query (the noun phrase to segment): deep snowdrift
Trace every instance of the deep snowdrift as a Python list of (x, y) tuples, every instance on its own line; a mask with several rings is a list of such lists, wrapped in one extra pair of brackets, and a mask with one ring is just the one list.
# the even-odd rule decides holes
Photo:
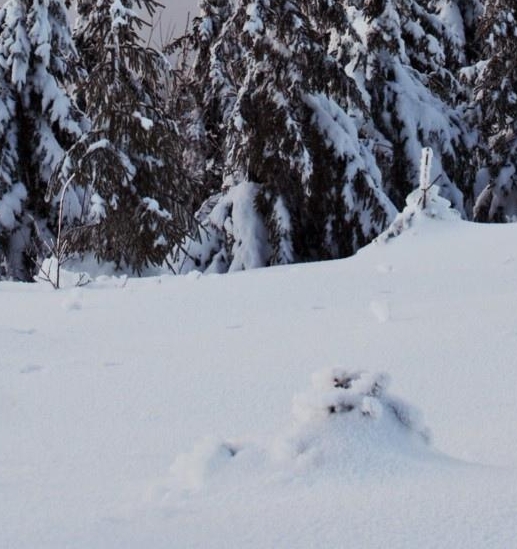
[[(512, 548), (517, 538), (517, 416), (515, 359), (517, 348), (517, 226), (481, 226), (460, 221), (417, 218), (398, 237), (369, 246), (350, 260), (268, 269), (222, 276), (155, 277), (139, 280), (103, 276), (85, 287), (54, 291), (47, 285), (0, 284), (0, 342), (2, 351), (0, 385), (0, 547), (28, 548), (273, 548), (346, 547), (363, 548)], [(390, 392), (373, 390), (376, 372), (387, 372), (393, 381)], [(334, 385), (344, 371), (365, 373), (347, 388)], [(432, 435), (430, 444), (420, 419), (400, 399), (419, 408)], [(307, 394), (307, 386), (314, 370), (321, 372)], [(325, 370), (340, 363), (345, 368)]]

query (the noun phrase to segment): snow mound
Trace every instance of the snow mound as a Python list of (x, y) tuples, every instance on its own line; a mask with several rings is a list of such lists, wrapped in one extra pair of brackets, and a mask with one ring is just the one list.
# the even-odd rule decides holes
[(196, 490), (201, 489), (207, 480), (207, 479), (221, 471), (237, 453), (240, 449), (237, 445), (221, 440), (216, 437), (209, 437), (196, 444), (192, 452), (179, 455), (171, 468), (174, 484), (183, 489)]
[(385, 374), (351, 373), (340, 367), (313, 374), (312, 389), (308, 392), (295, 397), (293, 403), (294, 428), (288, 436), (278, 439), (276, 445), (276, 458), (285, 463), (290, 461), (297, 471), (321, 469), (327, 472), (333, 471), (350, 478), (390, 471), (405, 469), (408, 461), (416, 457), (428, 456), (430, 452), (428, 445), (430, 438), (429, 432), (423, 423), (420, 412), (387, 392), (389, 378)]
[(392, 474), (398, 471), (405, 475), (408, 470), (408, 462), (425, 460), (433, 454), (428, 447), (429, 435), (417, 410), (387, 393), (388, 378), (385, 374), (350, 373), (339, 367), (315, 373), (312, 378), (312, 390), (294, 397), (292, 407), (293, 423), (287, 431), (265, 444), (253, 440), (236, 442), (211, 437), (202, 441), (190, 452), (178, 456), (171, 468), (173, 489), (182, 493), (199, 491), (208, 487), (238, 485), (242, 490), (248, 484), (268, 486), (281, 480), (329, 475), (346, 483), (358, 481), (366, 476)]

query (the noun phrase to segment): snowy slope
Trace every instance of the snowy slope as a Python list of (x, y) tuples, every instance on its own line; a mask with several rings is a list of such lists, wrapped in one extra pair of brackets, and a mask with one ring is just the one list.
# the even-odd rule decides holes
[[(48, 284), (0, 283), (0, 545), (1, 549), (256, 548), (506, 548), (517, 547), (517, 315), (517, 227), (425, 219), (392, 241), (371, 245), (349, 260), (258, 270), (239, 274), (131, 279), (102, 277), (85, 287), (53, 291)], [(328, 415), (324, 409), (340, 388), (321, 388), (322, 373), (311, 390), (311, 375), (338, 366), (348, 371), (388, 372), (391, 382), (387, 394), (419, 408), (433, 442), (425, 444), (417, 421), (412, 430), (401, 424), (384, 401), (363, 396), (354, 411)]]

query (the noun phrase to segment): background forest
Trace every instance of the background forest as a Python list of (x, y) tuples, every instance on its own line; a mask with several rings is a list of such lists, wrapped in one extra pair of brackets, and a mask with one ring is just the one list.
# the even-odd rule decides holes
[[(218, 272), (350, 256), (385, 230), (404, 207), (406, 196), (417, 187), (421, 149), (429, 146), (435, 153), (431, 179), (464, 219), (487, 222), (512, 222), (517, 214), (517, 144), (515, 133), (517, 114), (517, 5), (508, 0), (204, 0), (186, 35), (157, 49), (140, 38), (147, 22), (161, 10), (156, 0), (18, 0), (7, 0), (0, 10), (0, 277), (31, 281), (50, 255), (60, 261), (94, 256), (97, 261), (141, 275), (150, 267), (167, 265), (176, 274), (193, 270)], [(66, 11), (73, 8), (78, 15), (71, 29)]]

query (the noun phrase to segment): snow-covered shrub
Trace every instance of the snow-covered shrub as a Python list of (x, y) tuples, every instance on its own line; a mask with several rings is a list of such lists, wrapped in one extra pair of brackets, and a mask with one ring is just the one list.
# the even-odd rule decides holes
[(378, 419), (384, 414), (388, 414), (398, 423), (409, 430), (418, 433), (424, 440), (428, 440), (429, 434), (423, 424), (419, 413), (416, 409), (393, 397), (386, 393), (390, 378), (385, 374), (373, 374), (362, 372), (350, 372), (343, 368), (337, 367), (313, 374), (312, 381), (313, 389), (309, 392), (296, 396), (293, 402), (293, 415), (298, 422), (303, 424), (316, 420), (320, 420), (335, 414), (342, 414), (353, 413), (372, 420)]
[(340, 366), (313, 373), (311, 390), (293, 398), (293, 425), (265, 444), (250, 437), (236, 442), (210, 436), (196, 444), (191, 452), (180, 454), (172, 464), (170, 488), (174, 492), (195, 492), (209, 485), (226, 491), (229, 483), (243, 485), (250, 482), (267, 483), (274, 479), (317, 474), (336, 476), (342, 481), (346, 479), (353, 482), (365, 475), (379, 474), (384, 475), (386, 471), (406, 471), (408, 465), (429, 453), (429, 432), (424, 425), (419, 411), (387, 392), (388, 378), (385, 374), (371, 374), (363, 372), (350, 372)]
[(394, 474), (406, 471), (408, 466), (415, 464), (430, 451), (428, 444), (431, 436), (423, 423), (419, 411), (387, 392), (388, 378), (385, 374), (371, 374), (363, 372), (351, 372), (341, 367), (336, 367), (313, 374), (311, 390), (294, 398), (293, 405), (294, 424), (290, 431), (277, 438), (271, 452), (272, 459), (290, 474), (306, 476), (316, 474), (338, 478), (342, 481), (357, 482), (364, 476), (383, 475), (388, 471)]

